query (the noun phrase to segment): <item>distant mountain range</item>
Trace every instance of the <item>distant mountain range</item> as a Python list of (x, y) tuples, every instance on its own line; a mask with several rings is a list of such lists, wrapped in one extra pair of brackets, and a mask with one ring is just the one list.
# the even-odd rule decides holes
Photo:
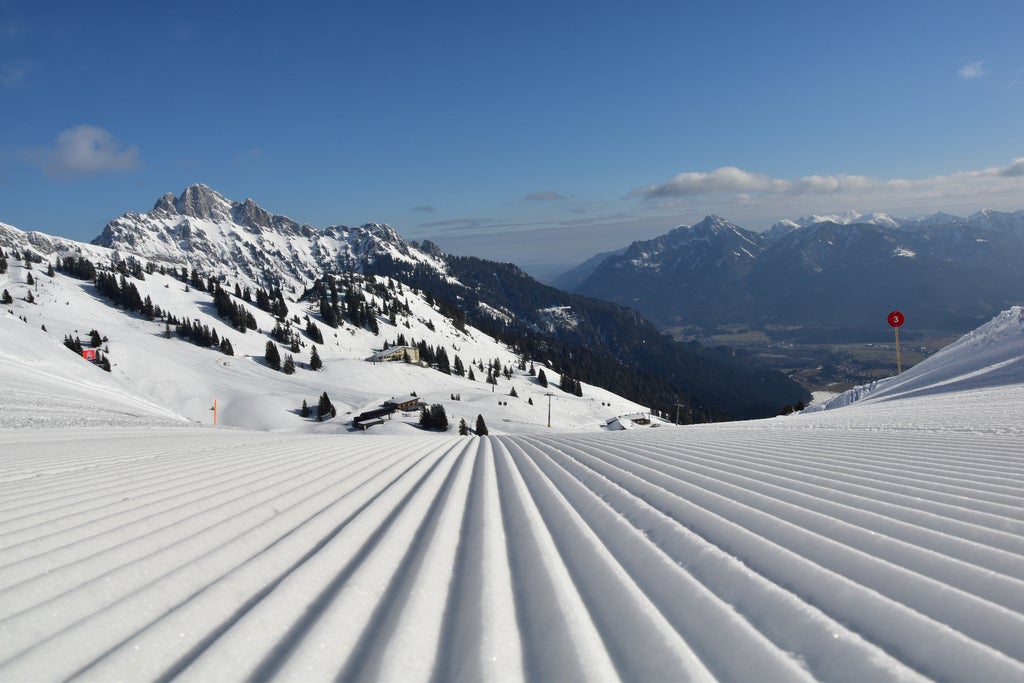
[(661, 328), (712, 331), (725, 325), (792, 327), (820, 337), (870, 335), (886, 330), (885, 317), (890, 310), (901, 309), (915, 329), (963, 333), (1024, 298), (1024, 211), (1008, 213), (985, 210), (965, 218), (944, 214), (902, 220), (885, 214), (825, 216), (783, 221), (759, 234), (712, 215), (691, 226), (681, 226), (654, 240), (636, 241), (623, 251), (592, 259), (554, 281), (557, 287), (633, 307)]
[[(400, 333), (419, 339), (429, 336), (413, 319), (389, 321), (397, 304), (375, 291), (373, 281), (347, 277), (352, 273), (393, 278), (438, 307), (456, 328), (468, 324), (502, 341), (511, 350), (581, 382), (598, 385), (629, 399), (674, 414), (679, 403), (686, 421), (766, 416), (810, 397), (806, 391), (783, 374), (763, 368), (740, 353), (673, 342), (632, 309), (567, 292), (541, 284), (513, 265), (447, 255), (432, 243), (407, 242), (388, 225), (334, 226), (321, 230), (267, 212), (251, 200), (233, 202), (205, 185), (192, 185), (179, 196), (163, 195), (148, 213), (128, 213), (111, 221), (91, 244), (0, 227), (0, 245), (20, 250), (29, 247), (44, 259), (77, 256), (93, 261), (98, 269), (125, 274), (153, 267), (168, 268), (195, 283), (221, 282), (225, 291), (250, 288), (282, 293), (287, 307), (298, 303), (317, 323), (329, 325), (335, 314), (325, 315), (324, 294), (331, 288), (336, 311), (350, 305), (356, 325), (381, 336), (380, 345)], [(185, 319), (209, 314), (205, 309)]]

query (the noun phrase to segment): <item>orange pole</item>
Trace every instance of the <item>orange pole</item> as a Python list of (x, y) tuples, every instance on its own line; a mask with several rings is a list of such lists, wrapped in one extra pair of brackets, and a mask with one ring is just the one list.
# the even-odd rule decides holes
[(900, 352), (899, 337), (898, 333), (899, 327), (895, 327), (895, 338), (896, 348), (897, 366), (898, 374), (901, 374), (901, 359)]
[(217, 424), (217, 401), (218, 400), (214, 399), (213, 408), (213, 423), (215, 427)]

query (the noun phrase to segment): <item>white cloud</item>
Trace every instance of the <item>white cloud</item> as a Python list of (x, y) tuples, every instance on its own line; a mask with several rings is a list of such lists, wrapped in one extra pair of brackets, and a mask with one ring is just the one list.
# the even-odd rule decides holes
[(493, 227), (498, 223), (495, 219), (487, 218), (465, 217), (457, 217), (448, 219), (422, 223), (418, 224), (418, 228), (439, 229), (446, 231), (480, 230)]
[(24, 65), (18, 64), (8, 64), (0, 68), (0, 85), (7, 87), (15, 87), (23, 84), (27, 77), (28, 71)]
[(784, 188), (779, 184), (787, 182), (773, 179), (767, 175), (752, 173), (731, 166), (716, 169), (710, 172), (691, 172), (681, 173), (666, 183), (644, 187), (637, 190), (632, 194), (651, 199), (669, 197), (693, 196), (726, 192), (762, 192), (775, 191)]
[(709, 172), (693, 172), (681, 173), (666, 183), (648, 186), (633, 191), (631, 195), (651, 199), (697, 196), (725, 193), (750, 194), (754, 193), (781, 194), (829, 194), (852, 190), (870, 189), (883, 182), (869, 177), (857, 175), (813, 175), (795, 179), (774, 178), (764, 174), (750, 172), (734, 167), (723, 167)]
[(69, 178), (96, 173), (133, 171), (141, 166), (138, 147), (134, 146), (125, 146), (105, 129), (89, 125), (78, 125), (64, 131), (59, 134), (52, 147), (42, 153), (42, 166), (46, 174), (55, 178)]
[(565, 198), (558, 193), (553, 191), (539, 191), (526, 195), (524, 198), (528, 200), (547, 201), (553, 201), (562, 200)]
[(1011, 165), (1005, 168), (1000, 170), (999, 174), (1004, 177), (1019, 177), (1024, 176), (1024, 157), (1015, 159)]
[(983, 77), (986, 73), (985, 67), (986, 61), (984, 60), (980, 60), (978, 61), (971, 62), (963, 66), (958, 70), (958, 74), (961, 78), (968, 79), (974, 79)]
[(799, 178), (777, 178), (732, 167), (726, 167), (707, 172), (684, 172), (666, 182), (637, 189), (630, 196), (643, 198), (646, 209), (662, 215), (700, 215), (716, 213), (732, 219), (762, 221), (771, 216), (791, 218), (809, 213), (830, 213), (855, 206), (861, 212), (881, 211), (904, 215), (942, 211), (969, 213), (984, 208), (1007, 210), (1020, 209), (1024, 180), (1024, 156), (1006, 166), (963, 171), (917, 179), (898, 178), (886, 179), (861, 175), (811, 175)]

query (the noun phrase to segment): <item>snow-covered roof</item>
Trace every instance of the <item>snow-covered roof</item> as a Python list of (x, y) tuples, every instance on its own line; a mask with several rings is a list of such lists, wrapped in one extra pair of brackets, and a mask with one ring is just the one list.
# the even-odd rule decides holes
[(407, 346), (393, 346), (376, 352), (371, 356), (371, 360), (379, 360), (391, 357), (402, 352), (418, 352), (417, 347)]
[(403, 396), (393, 397), (382, 402), (385, 406), (390, 405), (403, 405), (411, 403), (419, 403), (420, 399), (416, 396), (410, 395), (405, 395)]

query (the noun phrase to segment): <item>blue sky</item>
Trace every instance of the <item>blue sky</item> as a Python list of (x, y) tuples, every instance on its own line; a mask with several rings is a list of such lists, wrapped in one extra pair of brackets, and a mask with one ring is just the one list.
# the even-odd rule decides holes
[(849, 210), (906, 214), (1024, 209), (1024, 2), (539, 2), (239, 3), (159, 2), (47, 3), (0, 0), (0, 222), (89, 241), (109, 220), (127, 211), (148, 211), (159, 196), (201, 181), (236, 201), (251, 197), (266, 209), (315, 226), (387, 221), (409, 239), (432, 238), (448, 251), (514, 261), (540, 273), (716, 213), (749, 229), (762, 230), (780, 218)]

